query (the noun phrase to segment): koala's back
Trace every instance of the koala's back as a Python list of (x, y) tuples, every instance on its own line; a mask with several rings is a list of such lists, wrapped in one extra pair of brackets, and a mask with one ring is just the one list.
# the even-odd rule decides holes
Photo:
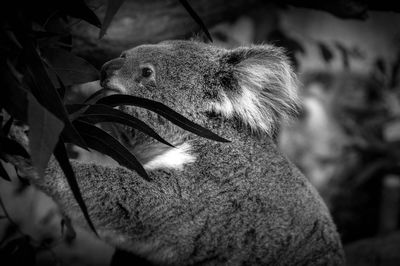
[[(163, 193), (169, 194), (169, 206), (153, 212), (150, 220), (151, 236), (146, 243), (156, 243), (155, 253), (156, 260), (169, 261), (173, 264), (220, 265), (343, 265), (344, 259), (339, 237), (326, 207), (316, 192), (306, 179), (295, 167), (276, 151), (275, 145), (271, 143), (263, 144), (245, 143), (241, 145), (212, 145), (199, 157), (199, 162), (179, 173), (172, 170), (169, 179), (157, 179), (158, 186), (163, 188)], [(163, 169), (164, 174), (169, 172)]]

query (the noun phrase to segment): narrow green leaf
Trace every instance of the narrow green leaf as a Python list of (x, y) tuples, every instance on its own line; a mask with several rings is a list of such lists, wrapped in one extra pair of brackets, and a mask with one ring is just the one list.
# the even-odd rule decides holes
[(29, 146), (32, 158), (32, 161), (39, 175), (42, 176), (52, 153), (58, 141), (60, 133), (64, 127), (64, 123), (42, 106), (39, 103), (33, 95), (28, 95), (28, 114), (29, 136)]
[(14, 33), (10, 30), (5, 30), (4, 32), (6, 37), (7, 37), (11, 44), (12, 43), (18, 50), (22, 49), (22, 47), (18, 40), (17, 39)]
[(100, 104), (104, 104), (112, 106), (128, 105), (132, 105), (148, 109), (162, 116), (170, 121), (176, 125), (186, 130), (205, 138), (221, 142), (230, 142), (227, 140), (191, 121), (160, 102), (158, 102), (147, 99), (129, 95), (115, 94), (100, 99), (97, 103)]
[(14, 119), (12, 116), (5, 124), (3, 127), (3, 129), (2, 129), (5, 136), (7, 136), (8, 135), (14, 120)]
[(15, 65), (10, 61), (12, 60), (7, 60), (7, 62), (6, 63), (9, 69), (16, 81), (20, 84), (23, 82), (23, 75), (17, 70)]
[(41, 50), (42, 55), (50, 65), (51, 67), (61, 79), (64, 85), (67, 86), (93, 81), (99, 79), (99, 73), (97, 69), (85, 60), (63, 49), (58, 48), (54, 47), (46, 47)]
[(84, 114), (79, 117), (79, 119), (88, 122), (95, 124), (95, 123), (108, 122), (113, 122), (125, 125), (139, 130), (143, 132), (164, 144), (175, 147), (165, 140), (160, 136), (149, 126), (145, 123), (138, 119), (126, 113), (106, 105), (96, 105), (92, 105), (86, 110)]
[(102, 27), (100, 31), (99, 36), (100, 39), (105, 35), (106, 31), (110, 24), (113, 18), (125, 0), (108, 0), (106, 13), (104, 18)]
[(57, 74), (50, 64), (45, 61), (44, 61), (47, 73), (48, 73), (48, 77), (49, 77), (54, 87), (59, 90), (60, 86), (60, 84), (57, 78)]
[(68, 104), (65, 106), (69, 114), (71, 121), (73, 121), (76, 119), (87, 110), (90, 106), (91, 105), (83, 104)]
[(22, 87), (14, 77), (8, 65), (1, 63), (0, 66), (0, 105), (5, 108), (8, 113), (17, 119), (21, 120), (26, 122), (27, 104), (27, 95), (29, 92)]
[(11, 179), (8, 174), (6, 170), (4, 168), (2, 163), (0, 161), (0, 177), (1, 177), (6, 180), (9, 181), (11, 181)]
[(81, 0), (72, 0), (68, 1), (61, 1), (61, 3), (62, 7), (67, 14), (73, 17), (79, 18), (84, 20), (93, 25), (99, 28), (101, 27), (101, 23), (96, 14), (86, 5), (85, 1)]
[(63, 99), (65, 98), (66, 88), (63, 82), (59, 76), (57, 74), (56, 76), (57, 80), (60, 86), (59, 90), (58, 88), (58, 93), (62, 100)]
[(210, 42), (213, 42), (212, 38), (207, 28), (204, 23), (198, 15), (189, 4), (186, 0), (178, 0), (187, 11), (190, 15), (200, 27), (206, 35)]
[(127, 149), (117, 140), (109, 134), (103, 130), (93, 125), (83, 121), (77, 120), (73, 122), (77, 128), (82, 134), (82, 135), (89, 147), (100, 152), (109, 156), (115, 160), (120, 164), (136, 172), (146, 180), (151, 181), (143, 167), (133, 154)]
[(75, 198), (82, 211), (87, 222), (92, 231), (97, 235), (96, 230), (89, 216), (87, 207), (83, 199), (76, 177), (69, 160), (67, 154), (62, 138), (57, 142), (54, 152), (54, 155), (65, 175), (68, 183)]
[(53, 85), (50, 79), (42, 61), (35, 48), (31, 40), (27, 39), (26, 36), (21, 36), (21, 42), (24, 48), (22, 56), (25, 64), (25, 78), (28, 83), (31, 90), (38, 102), (63, 122), (66, 125), (62, 134), (66, 140), (86, 149), (87, 148), (82, 138), (73, 126), (70, 121), (61, 99), (57, 91)]
[(106, 88), (102, 88), (91, 95), (83, 102), (86, 104), (91, 104), (97, 101), (99, 98), (114, 94), (119, 93), (115, 90), (114, 90)]
[[(51, 38), (56, 39), (60, 37), (59, 35), (54, 32), (51, 32), (47, 31), (43, 28), (39, 29), (41, 30), (33, 30), (31, 33), (32, 35), (35, 39), (40, 40), (44, 39), (46, 41), (50, 40)], [(38, 26), (36, 25), (36, 27), (40, 27)]]
[(30, 158), (29, 154), (28, 153), (23, 146), (14, 140), (10, 139), (5, 136), (1, 136), (0, 139), (0, 151), (1, 153), (5, 153), (11, 155), (16, 155), (21, 156), (25, 158)]
[(78, 116), (86, 111), (89, 106), (96, 102), (99, 99), (108, 95), (114, 94), (116, 93), (114, 90), (101, 88), (103, 89), (98, 90), (91, 95), (85, 100), (83, 104), (69, 104), (65, 105), (67, 111), (69, 115), (71, 120), (75, 120)]

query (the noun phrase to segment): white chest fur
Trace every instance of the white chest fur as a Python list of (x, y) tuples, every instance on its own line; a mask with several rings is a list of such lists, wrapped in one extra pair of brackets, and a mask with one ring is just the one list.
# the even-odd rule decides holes
[(191, 147), (189, 143), (184, 143), (173, 148), (169, 149), (165, 151), (165, 152), (161, 154), (156, 156), (148, 162), (144, 164), (144, 168), (147, 170), (163, 169), (167, 168), (172, 169), (183, 170), (184, 165), (195, 162), (196, 158), (191, 152)]

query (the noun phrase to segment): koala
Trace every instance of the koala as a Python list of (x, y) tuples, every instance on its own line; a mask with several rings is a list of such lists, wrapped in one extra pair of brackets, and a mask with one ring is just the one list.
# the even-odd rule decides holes
[[(132, 129), (120, 128), (117, 138), (132, 151), (147, 171), (152, 181), (146, 181), (135, 172), (120, 166), (108, 166), (71, 160), (84, 199), (88, 207), (89, 214), (100, 236), (113, 245), (160, 265), (344, 265), (344, 255), (338, 233), (327, 208), (316, 191), (299, 170), (277, 150), (274, 137), (280, 124), (295, 114), (299, 102), (296, 90), (296, 79), (289, 62), (282, 49), (269, 45), (257, 45), (230, 50), (195, 41), (166, 41), (158, 44), (138, 46), (122, 53), (121, 57), (106, 63), (102, 68), (101, 79), (102, 86), (118, 92), (142, 97), (161, 102), (193, 121), (227, 139), (229, 143), (211, 141), (183, 130), (153, 112), (137, 107), (123, 107), (123, 110), (145, 121), (175, 147), (170, 147)], [(52, 197), (72, 220), (85, 227), (86, 222), (58, 165), (52, 160), (44, 177), (36, 181), (36, 185)]]

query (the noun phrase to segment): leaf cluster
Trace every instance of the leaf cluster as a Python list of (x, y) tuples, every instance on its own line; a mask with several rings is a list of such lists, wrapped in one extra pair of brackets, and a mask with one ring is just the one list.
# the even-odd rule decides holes
[[(15, 0), (0, 12), (0, 159), (8, 163), (10, 156), (30, 161), (39, 176), (43, 176), (51, 156), (53, 155), (62, 169), (74, 195), (90, 227), (96, 232), (81, 194), (78, 183), (68, 157), (65, 144), (73, 144), (86, 149), (93, 149), (108, 155), (124, 166), (136, 172), (144, 178), (151, 181), (143, 167), (133, 154), (108, 133), (94, 124), (105, 122), (118, 123), (141, 131), (167, 145), (172, 146), (144, 122), (112, 107), (123, 105), (132, 105), (148, 109), (157, 113), (179, 126), (201, 136), (218, 141), (227, 141), (208, 130), (192, 122), (161, 103), (133, 96), (121, 95), (104, 96), (103, 90), (89, 98), (84, 103), (65, 105), (65, 95), (72, 85), (94, 81), (99, 78), (99, 71), (85, 60), (71, 53), (72, 37), (70, 32), (71, 18), (83, 20), (100, 28), (100, 38), (104, 35), (114, 16), (124, 1), (109, 1), (103, 25), (96, 15), (86, 4), (84, 0), (61, 0), (53, 1), (47, 0), (29, 1)], [(16, 120), (29, 126), (28, 145), (22, 145), (10, 137), (10, 130)], [(180, 1), (207, 33), (205, 26), (186, 1)], [(10, 176), (0, 162), (0, 177), (10, 181)]]
[[(161, 103), (133, 96), (121, 95), (105, 96), (107, 91), (101, 90), (90, 97), (84, 103), (66, 104), (65, 95), (73, 85), (94, 81), (99, 78), (99, 71), (88, 62), (72, 53), (72, 36), (70, 30), (72, 19), (83, 20), (99, 28), (99, 38), (103, 37), (114, 16), (125, 0), (108, 1), (106, 14), (102, 24), (96, 15), (86, 4), (84, 0), (47, 0), (29, 1), (17, 0), (11, 2), (9, 6), (0, 10), (0, 160), (14, 163), (19, 160), (30, 161), (39, 176), (43, 176), (51, 156), (53, 155), (63, 171), (73, 193), (90, 227), (96, 233), (95, 227), (92, 223), (66, 150), (66, 144), (73, 144), (86, 149), (92, 149), (108, 155), (122, 165), (136, 172), (146, 180), (150, 179), (143, 167), (133, 154), (116, 139), (94, 124), (106, 122), (118, 123), (141, 131), (167, 145), (172, 146), (150, 127), (138, 119), (113, 107), (123, 105), (132, 105), (148, 109), (159, 114), (182, 128), (204, 137), (218, 141), (227, 141), (208, 130), (192, 122)], [(10, 136), (10, 131), (15, 121), (29, 126), (28, 143), (20, 143)], [(20, 240), (8, 243), (7, 248), (0, 251), (11, 258), (21, 250), (29, 250), (26, 241), (18, 242)], [(211, 38), (204, 24), (187, 2), (182, 0), (182, 4), (193, 18), (199, 23), (210, 40)], [(0, 176), (10, 182), (10, 176), (0, 161)], [(34, 256), (26, 259), (34, 261)], [(31, 248), (28, 253), (32, 255)]]

